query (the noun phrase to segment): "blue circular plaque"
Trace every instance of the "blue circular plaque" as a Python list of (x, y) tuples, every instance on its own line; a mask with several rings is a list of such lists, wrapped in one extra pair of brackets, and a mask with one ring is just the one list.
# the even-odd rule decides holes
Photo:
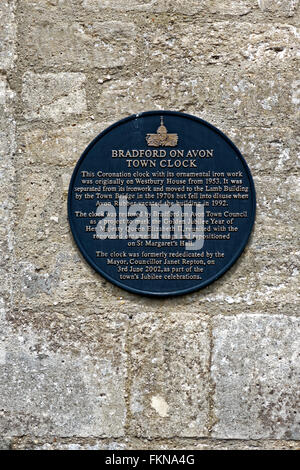
[(97, 272), (116, 285), (134, 293), (156, 296), (180, 295), (202, 288), (216, 280), (229, 269), (241, 254), (249, 238), (255, 220), (255, 189), (249, 168), (236, 146), (220, 131), (210, 124), (194, 116), (170, 111), (153, 111), (131, 116), (114, 124), (97, 136), (84, 151), (75, 168), (70, 184), (68, 199), (68, 213), (70, 225), (75, 241), (85, 259)]

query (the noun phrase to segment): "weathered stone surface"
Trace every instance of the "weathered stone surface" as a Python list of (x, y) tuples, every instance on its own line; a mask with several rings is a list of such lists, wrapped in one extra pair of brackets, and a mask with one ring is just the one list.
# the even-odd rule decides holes
[(64, 182), (62, 177), (66, 177), (66, 173), (61, 174), (61, 170), (54, 167), (43, 166), (37, 167), (30, 166), (18, 175), (17, 198), (17, 219), (15, 230), (18, 241), (15, 251), (18, 268), (18, 275), (16, 279), (18, 288), (15, 297), (15, 305), (21, 307), (28, 306), (39, 309), (44, 305), (47, 310), (53, 305), (74, 305), (83, 307), (87, 305), (91, 308), (103, 308), (103, 300), (106, 296), (102, 293), (99, 300), (99, 286), (107, 282), (93, 271), (80, 255), (71, 235), (67, 218), (67, 194), (69, 179)]
[(94, 67), (98, 68), (122, 66), (128, 65), (134, 60), (136, 53), (136, 35), (134, 23), (120, 21), (108, 18), (106, 22), (100, 18), (89, 18), (87, 22), (78, 9), (78, 2), (60, 2), (44, 9), (39, 2), (25, 0), (21, 1), (22, 21), (20, 25), (23, 42), (23, 55), (22, 60), (26, 59), (33, 63), (47, 67), (61, 67), (65, 70), (70, 66), (89, 68)]
[(255, 241), (257, 245), (271, 251), (276, 250), (280, 251), (282, 246), (292, 251), (295, 247), (295, 241), (299, 229), (297, 219), (297, 209), (299, 202), (299, 179), (295, 174), (284, 178), (267, 176), (265, 177), (256, 177), (255, 181), (257, 194), (257, 214), (255, 230)]
[(56, 122), (64, 120), (69, 115), (81, 115), (86, 109), (86, 98), (84, 86), (85, 80), (85, 75), (81, 73), (47, 73), (37, 74), (30, 72), (26, 72), (23, 77), (23, 82), (22, 97), (24, 105), (24, 115), (27, 120), (52, 120)]
[(79, 284), (83, 287), (87, 283), (91, 283), (94, 279), (93, 274), (86, 263), (77, 263), (80, 259), (77, 250), (72, 248), (67, 218), (66, 197), (60, 172), (56, 169), (44, 166), (43, 170), (32, 167), (23, 170), (18, 179), (17, 196), (17, 217), (16, 232), (19, 242), (16, 248), (16, 258), (19, 268), (18, 285), (19, 294), (15, 300), (16, 306), (20, 300), (22, 306), (28, 303), (32, 306), (50, 305), (63, 299), (68, 305), (76, 301), (76, 291), (84, 303), (88, 298), (82, 294)]
[(138, 436), (151, 437), (168, 437), (181, 436), (190, 437), (207, 435), (209, 426), (209, 380), (208, 376), (209, 354), (209, 338), (208, 325), (206, 320), (195, 315), (186, 315), (182, 317), (180, 313), (171, 313), (167, 317), (154, 314), (141, 314), (134, 317), (131, 327), (131, 360), (130, 367), (131, 395), (130, 406), (132, 419), (131, 424), (131, 432)]
[(130, 10), (146, 11), (150, 9), (153, 11), (153, 9), (157, 3), (157, 0), (129, 0), (125, 3), (120, 0), (103, 0), (105, 1), (97, 0), (82, 0), (83, 7), (96, 13), (99, 10), (108, 8), (123, 11), (132, 11)]
[(21, 138), (23, 143), (19, 142), (20, 148), (18, 158), (21, 158), (24, 166), (45, 164), (58, 166), (72, 170), (77, 162), (82, 153), (90, 142), (101, 132), (108, 127), (111, 123), (86, 122), (80, 125), (76, 121), (71, 126), (55, 128), (36, 129), (28, 128), (28, 126), (22, 130)]
[(254, 231), (244, 253), (235, 264), (222, 278), (212, 285), (197, 294), (195, 301), (200, 302), (201, 307), (207, 309), (207, 303), (218, 308), (225, 314), (238, 313), (239, 308), (247, 309), (255, 309), (255, 305), (261, 311), (270, 312), (271, 305), (276, 311), (293, 313), (297, 311), (298, 300), (299, 270), (299, 252), (296, 245), (299, 229), (297, 210), (299, 198), (299, 182), (296, 176), (291, 175), (285, 178), (266, 176), (256, 176), (255, 181), (257, 196), (257, 212)]
[(206, 309), (205, 302), (210, 302), (212, 310), (218, 309), (220, 304), (227, 304), (227, 308), (221, 309), (226, 313), (230, 307), (238, 306), (252, 309), (259, 306), (265, 311), (269, 310), (270, 306), (277, 307), (283, 312), (288, 310), (292, 312), (296, 310), (298, 301), (299, 272), (297, 267), (299, 263), (299, 254), (296, 249), (279, 247), (278, 249), (269, 248), (266, 246), (261, 246), (257, 243), (253, 248), (249, 247), (244, 254), (226, 274), (213, 286), (199, 293), (196, 299), (202, 303)]
[[(240, 150), (247, 162), (253, 175), (278, 176), (297, 172), (299, 168), (299, 137), (296, 128), (280, 127), (240, 127), (233, 127), (227, 122), (220, 125), (221, 130), (231, 139)], [(79, 124), (75, 122), (71, 126), (55, 128), (35, 129), (24, 127), (19, 141), (20, 147), (18, 160), (22, 159), (24, 165), (34, 165), (38, 164), (57, 165), (63, 167), (70, 167), (70, 172), (88, 144), (101, 132), (114, 122), (98, 122), (92, 121)], [(129, 108), (127, 114), (133, 113), (137, 109)], [(275, 190), (278, 185), (274, 185)], [(216, 125), (220, 124), (211, 122)]]
[(78, 308), (104, 312), (113, 305), (122, 312), (152, 311), (154, 303), (160, 312), (175, 308), (186, 311), (197, 310), (199, 301), (205, 308), (205, 313), (214, 312), (216, 307), (222, 305), (227, 313), (229, 307), (235, 309), (241, 304), (249, 308), (259, 304), (261, 308), (268, 310), (270, 304), (279, 307), (284, 311), (288, 308), (294, 309), (297, 304), (297, 288), (299, 281), (299, 255), (295, 246), (295, 235), (298, 230), (297, 193), (298, 189), (298, 179), (292, 175), (284, 181), (277, 177), (265, 176), (255, 178), (258, 203), (255, 231), (245, 252), (233, 267), (218, 281), (206, 289), (180, 300), (166, 302), (149, 300), (125, 292), (107, 282), (84, 261), (74, 243), (68, 226), (66, 202), (68, 187), (72, 169), (67, 173), (65, 169), (63, 174), (53, 166), (31, 166), (27, 169), (23, 169), (20, 175), (17, 193), (17, 221), (15, 231), (18, 242), (15, 251), (19, 268), (18, 291), (15, 297), (15, 305), (49, 309), (53, 305), (67, 306), (74, 305)]
[(6, 310), (10, 307), (13, 289), (13, 273), (14, 269), (13, 256), (13, 252), (14, 236), (13, 232), (14, 224), (14, 216), (13, 212), (14, 206), (14, 180), (15, 176), (13, 159), (13, 155), (15, 151), (15, 123), (12, 114), (12, 99), (14, 95), (10, 89), (6, 80), (2, 77), (0, 80), (0, 256), (0, 309), (1, 315), (5, 315)]
[(13, 67), (14, 62), (15, 58), (15, 42), (16, 36), (15, 9), (15, 0), (2, 0), (0, 6), (0, 69), (8, 70)]
[(299, 450), (299, 441), (285, 440), (253, 440), (249, 441), (241, 440), (229, 440), (207, 439), (203, 438), (199, 439), (182, 439), (174, 438), (171, 443), (163, 439), (139, 439), (135, 438), (119, 439), (96, 439), (68, 438), (62, 439), (58, 438), (50, 439), (34, 439), (26, 437), (11, 439), (10, 445), (13, 450), (25, 450), (29, 449), (44, 450), (54, 450), (58, 449), (65, 450), (158, 450), (166, 450), (170, 449), (175, 450), (210, 450), (214, 449), (219, 450), (278, 450), (284, 449), (289, 450)]
[(281, 14), (286, 17), (291, 17), (297, 12), (299, 5), (299, 0), (258, 0), (258, 5), (260, 9), (264, 12), (274, 15), (279, 15)]
[[(14, 222), (14, 184), (15, 176), (14, 165), (15, 141), (15, 123), (12, 110), (14, 94), (11, 90), (6, 78), (3, 75), (0, 79), (0, 327), (1, 331), (0, 344), (0, 368), (6, 359), (6, 351), (3, 346), (3, 342), (5, 330), (2, 325), (11, 306), (13, 298), (13, 292), (14, 258), (13, 254), (14, 236), (13, 232)], [(14, 40), (15, 26), (13, 23), (13, 14), (14, 2), (3, 2), (0, 6), (0, 68), (8, 69), (13, 66), (14, 54)], [(0, 449), (9, 449), (10, 445), (10, 440), (1, 433)], [(3, 378), (0, 373), (0, 384)], [(4, 24), (6, 16), (7, 24)]]
[[(279, 176), (283, 173), (288, 174), (297, 172), (299, 168), (299, 144), (300, 140), (296, 128), (282, 127), (232, 127), (229, 122), (223, 123), (219, 127), (237, 146), (246, 160), (253, 175), (275, 175)], [(80, 124), (75, 122), (70, 126), (55, 128), (35, 129), (23, 127), (19, 141), (19, 148), (18, 160), (22, 159), (24, 165), (35, 165), (39, 164), (56, 165), (63, 167), (74, 167), (80, 156), (87, 146), (96, 136), (114, 122), (105, 122), (91, 121)], [(128, 108), (128, 115), (137, 109)], [(113, 113), (117, 114), (117, 107), (111, 108)], [(103, 100), (106, 98), (103, 93)]]
[[(299, 449), (299, 433), (296, 422), (298, 381), (296, 336), (299, 275), (299, 255), (296, 244), (298, 229), (298, 132), (300, 93), (297, 61), (299, 2), (295, 0), (126, 0), (50, 0), (6, 0), (0, 5), (0, 111), (0, 253), (0, 316), (1, 322), (0, 353), (0, 428), (2, 448), (93, 449)], [(224, 131), (242, 151), (254, 176), (258, 203), (255, 229), (243, 255), (223, 277), (201, 291), (178, 298), (154, 299), (131, 294), (102, 279), (82, 258), (72, 238), (67, 219), (67, 194), (72, 171), (85, 146), (110, 124), (124, 116), (152, 109), (168, 109), (195, 114)], [(15, 156), (15, 119), (18, 144)]]
[[(278, 122), (283, 122), (287, 125), (296, 126), (299, 114), (299, 107), (295, 100), (295, 94), (299, 86), (293, 73), (267, 71), (262, 69), (256, 69), (255, 73), (241, 71), (241, 74), (237, 73), (224, 73), (220, 86), (220, 90), (214, 105), (214, 112), (220, 114), (224, 120), (234, 122), (241, 126), (241, 121), (245, 125), (263, 127), (267, 126), (270, 127), (276, 126)], [(258, 81), (254, 76), (260, 76), (261, 77)], [(209, 115), (206, 109), (204, 115)]]
[(299, 415), (299, 335), (300, 323), (299, 318), (280, 315), (240, 315), (233, 317), (215, 317), (213, 333), (214, 343), (212, 359), (212, 375), (215, 385), (214, 403), (215, 405), (216, 423), (213, 429), (213, 437), (220, 438), (260, 439), (264, 438), (287, 439), (299, 439), (300, 430)]
[(6, 437), (2, 438), (1, 436), (0, 441), (0, 450), (10, 450), (11, 448), (11, 439), (9, 438), (4, 438)]
[(251, 13), (256, 13), (258, 17), (264, 17), (270, 13), (274, 16), (292, 17), (297, 10), (299, 4), (298, 0), (259, 0), (255, 2), (248, 0), (241, 0), (237, 2), (236, 0), (191, 0), (187, 2), (183, 0), (129, 0), (125, 2), (122, 0), (82, 0), (82, 3), (85, 8), (94, 12), (105, 9), (111, 9), (121, 11), (128, 11), (159, 13), (166, 12), (187, 15), (194, 15), (198, 13), (204, 13), (207, 20), (211, 20), (217, 15), (242, 17)]
[[(298, 104), (295, 98), (297, 86), (294, 73), (282, 73), (257, 69), (255, 75), (242, 69), (235, 71), (213, 66), (207, 70), (182, 65), (180, 69), (169, 68), (161, 72), (156, 72), (146, 77), (142, 74), (129, 78), (106, 81), (93, 94), (94, 101), (97, 102), (97, 113), (108, 120), (113, 116), (117, 118), (151, 109), (167, 109), (188, 112), (204, 119), (214, 124), (220, 128), (233, 127), (277, 127), (279, 120), (284, 120), (285, 126), (296, 126), (298, 118)], [(260, 80), (253, 78), (261, 74)]]
[(56, 435), (61, 436), (113, 436), (118, 437), (124, 435), (125, 413), (124, 382), (126, 374), (125, 369), (124, 339), (126, 328), (122, 319), (112, 314), (109, 329), (106, 323), (94, 322), (95, 331), (81, 318), (81, 323), (68, 317), (68, 313), (48, 316), (40, 311), (35, 323), (28, 324), (29, 311), (22, 317), (19, 312), (15, 318), (11, 315), (2, 326), (6, 330), (7, 339), (1, 343), (1, 391), (0, 395), (1, 411), (1, 434), (5, 436), (31, 435), (36, 436)]
[(253, 175), (265, 175), (272, 176), (290, 175), (299, 171), (300, 160), (299, 159), (299, 148), (300, 138), (296, 128), (280, 127), (250, 127), (232, 128), (229, 126), (222, 129), (230, 138), (240, 150), (246, 161)]
[[(67, 223), (66, 198), (73, 167), (56, 168), (56, 165), (63, 165), (59, 151), (60, 143), (63, 156), (75, 162), (81, 152), (75, 158), (73, 149), (77, 149), (80, 137), (86, 144), (96, 130), (97, 124), (92, 123), (73, 127), (35, 132), (26, 134), (26, 152), (18, 179), (17, 216), (16, 234), (18, 241), (16, 248), (16, 259), (19, 266), (18, 287), (14, 303), (21, 307), (51, 309), (53, 305), (62, 308), (72, 305), (79, 309), (101, 312), (109, 311), (112, 306), (121, 312), (137, 313), (141, 311), (153, 312), (153, 308), (162, 313), (179, 309), (183, 312), (193, 312), (214, 313), (216, 309), (224, 313), (237, 313), (240, 308), (249, 310), (259, 306), (260, 311), (268, 312), (271, 306), (280, 311), (293, 312), (297, 303), (297, 285), (299, 281), (298, 254), (294, 244), (298, 225), (297, 201), (298, 179), (293, 175), (284, 180), (279, 176), (260, 176), (255, 178), (258, 203), (255, 231), (245, 252), (235, 265), (220, 280), (203, 290), (183, 298), (164, 301), (149, 299), (129, 294), (107, 282), (84, 261), (74, 243)], [(53, 159), (52, 166), (43, 165), (44, 158)], [(50, 139), (49, 144), (45, 144), (48, 135)], [(257, 141), (263, 141), (259, 133)], [(42, 150), (39, 155), (39, 141)], [(38, 166), (29, 163), (34, 161)]]
[[(214, 64), (238, 67), (242, 65), (250, 71), (257, 67), (272, 68), (276, 65), (281, 69), (290, 67), (296, 61), (297, 55), (296, 45), (298, 37), (296, 27), (288, 25), (261, 23), (254, 24), (245, 22), (241, 23), (234, 23), (227, 21), (220, 22), (188, 24), (184, 22), (171, 22), (167, 27), (163, 24), (158, 24), (156, 28), (145, 26), (144, 40), (145, 54), (149, 55), (149, 59), (152, 64), (166, 64), (171, 61), (172, 65), (197, 64), (198, 69), (203, 65), (214, 65)], [(239, 47), (236, 46), (237, 37), (239, 41)]]

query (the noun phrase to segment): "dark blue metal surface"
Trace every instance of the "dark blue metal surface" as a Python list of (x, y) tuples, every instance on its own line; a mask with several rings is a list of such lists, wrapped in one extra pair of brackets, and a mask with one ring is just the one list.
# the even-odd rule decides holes
[[(70, 184), (68, 199), (68, 213), (70, 226), (76, 243), (86, 260), (97, 272), (118, 286), (135, 293), (156, 296), (165, 296), (185, 294), (206, 286), (216, 280), (228, 270), (242, 253), (252, 230), (255, 217), (255, 190), (250, 171), (243, 157), (233, 143), (220, 131), (208, 123), (196, 117), (181, 113), (166, 111), (154, 111), (131, 116), (118, 122), (111, 126), (94, 139), (84, 152), (76, 165)], [(163, 186), (166, 191), (167, 171), (175, 173), (173, 179), (183, 179), (183, 174), (200, 173), (208, 173), (212, 179), (214, 173), (224, 174), (219, 181), (203, 177), (202, 191), (197, 184), (184, 185), (186, 189), (180, 193), (174, 191), (175, 199), (168, 200), (164, 197), (159, 197), (153, 186), (149, 192), (155, 194), (152, 203), (205, 203), (204, 211), (205, 215), (206, 238), (203, 246), (196, 255), (202, 264), (193, 264), (192, 274), (199, 279), (191, 279), (186, 272), (187, 267), (186, 260), (193, 256), (178, 241), (177, 246), (159, 247), (145, 247), (145, 240), (135, 241), (136, 245), (132, 247), (132, 240), (124, 239), (96, 239), (93, 224), (100, 219), (93, 217), (97, 209), (97, 203), (114, 203), (114, 199), (110, 200), (97, 199), (101, 190), (97, 175), (99, 171), (110, 174), (126, 174), (131, 173), (131, 177), (122, 177), (125, 188), (127, 179), (132, 179), (135, 172), (146, 173), (155, 180), (159, 171), (165, 173)], [(140, 162), (154, 160), (156, 167), (128, 167), (128, 158), (112, 158), (112, 149), (122, 149), (125, 156), (127, 151), (138, 150), (165, 150), (166, 157), (144, 158), (134, 158)], [(156, 259), (155, 254), (161, 254), (162, 263), (158, 266), (131, 264), (133, 252), (136, 260)], [(193, 149), (213, 151), (213, 156), (190, 158), (185, 156)], [(128, 204), (148, 202), (143, 191), (138, 195), (133, 193), (134, 198)], [(167, 130), (167, 136), (157, 131), (162, 121)], [(114, 198), (116, 185), (111, 185), (112, 190), (102, 192), (106, 196), (111, 193)], [(107, 259), (122, 260), (121, 265), (109, 264)], [(133, 273), (130, 269), (143, 266), (143, 272)], [(188, 191), (197, 199), (183, 199), (189, 197), (186, 185), (193, 189)], [(166, 260), (179, 260), (177, 265), (168, 265)], [(214, 239), (223, 234), (230, 235), (229, 239)], [(193, 161), (192, 167), (182, 167), (183, 160), (187, 161), (186, 165)], [(172, 150), (174, 156), (178, 150), (182, 156), (174, 157), (169, 155)], [(83, 176), (82, 170), (90, 173), (93, 177)], [(222, 195), (231, 195), (230, 199), (222, 199)], [(229, 214), (242, 214), (238, 217), (230, 217)], [(177, 270), (172, 278), (171, 267)], [(234, 219), (230, 230), (228, 220)], [(199, 273), (194, 272), (200, 267), (204, 270)], [(174, 166), (175, 160), (179, 162), (179, 168)], [(99, 257), (100, 252), (108, 255)], [(106, 179), (116, 180), (117, 176)], [(96, 188), (91, 191), (83, 188)], [(209, 213), (219, 214), (210, 217)], [(79, 212), (87, 216), (78, 216)], [(160, 164), (164, 159), (167, 163)], [(223, 257), (217, 254), (224, 253)], [(249, 188), (245, 190), (237, 188)], [(231, 190), (225, 188), (236, 188)]]

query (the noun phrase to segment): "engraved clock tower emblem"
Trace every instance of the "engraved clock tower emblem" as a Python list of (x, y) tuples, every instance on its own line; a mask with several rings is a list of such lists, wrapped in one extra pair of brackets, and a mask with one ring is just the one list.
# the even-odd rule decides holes
[(178, 134), (174, 133), (175, 134), (168, 134), (167, 129), (164, 125), (163, 118), (163, 116), (161, 116), (161, 124), (158, 128), (156, 134), (150, 134), (150, 133), (146, 135), (146, 139), (148, 146), (161, 147), (159, 146), (169, 147), (174, 147), (177, 145), (178, 141)]

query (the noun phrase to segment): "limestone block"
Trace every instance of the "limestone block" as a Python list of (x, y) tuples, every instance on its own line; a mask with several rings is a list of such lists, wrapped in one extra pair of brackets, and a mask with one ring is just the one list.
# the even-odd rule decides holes
[(0, 69), (7, 70), (11, 69), (13, 66), (16, 54), (15, 44), (16, 34), (15, 9), (15, 0), (2, 0), (0, 6)]
[(20, 146), (20, 151), (17, 159), (22, 161), (25, 166), (44, 164), (58, 166), (62, 168), (73, 170), (82, 153), (94, 138), (111, 124), (107, 122), (85, 122), (81, 124), (76, 122), (70, 126), (56, 128), (34, 129), (26, 127), (22, 131), (21, 135), (22, 143)]
[[(280, 69), (288, 71), (294, 62), (296, 68), (298, 35), (297, 30), (294, 26), (288, 24), (259, 22), (255, 23), (233, 21), (200, 22), (188, 23), (180, 21), (169, 22), (168, 27), (163, 23), (156, 26), (145, 24), (143, 34), (145, 54), (149, 55), (149, 64), (159, 64), (165, 67), (171, 63), (181, 66), (186, 65), (196, 65), (201, 71), (201, 66), (210, 66), (215, 64), (231, 67), (235, 64), (236, 68), (242, 65), (252, 70), (259, 67)], [(235, 47), (238, 41), (239, 47)]]
[(236, 70), (212, 66), (209, 70), (199, 69), (194, 66), (175, 69), (171, 65), (162, 72), (155, 72), (149, 75), (137, 74), (134, 78), (112, 79), (103, 83), (93, 94), (94, 101), (97, 105), (97, 110), (102, 119), (118, 118), (148, 110), (168, 109), (190, 113), (202, 118), (222, 129), (230, 127), (278, 127), (278, 122), (282, 121), (286, 127), (296, 127), (299, 111), (297, 92), (299, 85), (293, 73), (266, 71), (258, 68), (254, 74), (244, 69)]
[(115, 287), (95, 272), (82, 257), (74, 241), (70, 231), (67, 215), (67, 197), (69, 182), (73, 168), (68, 172), (54, 166), (41, 165), (37, 167), (29, 164), (28, 168), (22, 166), (18, 172), (18, 181), (16, 195), (16, 219), (14, 230), (17, 241), (15, 248), (15, 263), (18, 273), (15, 277), (16, 289), (14, 300), (15, 308), (28, 308), (38, 311), (43, 307), (48, 311), (58, 306), (65, 308), (71, 306), (93, 312), (109, 312), (112, 306), (107, 299), (118, 302), (121, 290)]
[(82, 6), (88, 10), (95, 12), (99, 11), (97, 10), (110, 9), (124, 11), (138, 10), (139, 11), (146, 11), (153, 8), (157, 2), (157, 0), (129, 0), (125, 3), (121, 0), (82, 0)]
[(22, 99), (24, 104), (25, 118), (30, 121), (35, 120), (48, 120), (58, 122), (63, 120), (70, 115), (81, 115), (86, 109), (86, 96), (84, 87), (85, 79), (85, 75), (81, 73), (70, 73), (66, 72), (56, 73), (41, 73), (37, 74), (32, 72), (26, 72), (23, 77)]
[[(46, 309), (52, 308), (52, 304), (62, 306), (75, 305), (80, 309), (94, 309), (98, 312), (108, 312), (111, 304), (123, 311), (138, 311), (142, 308), (150, 312), (154, 301), (130, 294), (114, 286), (95, 272), (82, 257), (71, 236), (67, 218), (67, 194), (72, 168), (67, 172), (52, 166), (43, 165), (38, 167), (30, 165), (26, 170), (23, 166), (18, 178), (16, 206), (17, 214), (15, 231), (18, 242), (15, 251), (19, 268), (18, 287), (14, 302), (21, 307), (28, 306), (37, 310), (42, 307)], [(216, 305), (222, 305), (228, 313), (228, 308), (238, 309), (241, 304), (253, 309), (256, 303), (264, 310), (268, 310), (270, 304), (282, 308), (294, 309), (297, 302), (297, 287), (299, 280), (296, 240), (298, 225), (297, 198), (298, 184), (297, 178), (292, 175), (285, 179), (269, 176), (255, 176), (257, 196), (257, 214), (254, 232), (244, 254), (222, 278), (207, 288), (190, 296), (192, 304), (186, 303), (186, 296), (182, 300), (170, 301), (170, 306), (159, 300), (155, 301), (156, 308), (167, 311), (180, 303), (180, 308), (187, 311), (197, 309), (197, 302), (201, 302), (203, 308), (206, 301), (205, 310), (213, 312)], [(119, 297), (126, 299), (119, 301)]]
[(15, 149), (15, 122), (12, 113), (12, 99), (14, 95), (10, 89), (5, 78), (1, 78), (0, 81), (0, 255), (0, 277), (1, 281), (0, 286), (0, 310), (4, 309), (11, 301), (12, 287), (14, 266), (13, 264), (14, 226), (14, 182), (15, 176), (13, 156)]
[(238, 147), (245, 159), (253, 175), (266, 176), (280, 176), (293, 173), (298, 171), (300, 163), (299, 156), (299, 147), (300, 139), (296, 128), (282, 127), (230, 127), (229, 125), (221, 129), (233, 142)]
[(119, 0), (82, 0), (82, 6), (88, 10), (93, 12), (102, 11), (108, 9), (123, 12), (146, 12), (154, 14), (159, 13), (175, 13), (173, 12), (189, 15), (196, 14), (204, 11), (206, 6), (206, 2), (200, 2), (197, 0), (190, 0), (188, 6), (185, 0), (130, 0), (126, 2)]
[(216, 423), (213, 429), (214, 438), (265, 439), (299, 439), (300, 428), (299, 419), (299, 318), (280, 315), (240, 315), (226, 317), (218, 316), (214, 318), (213, 338), (212, 375), (215, 384), (214, 405), (216, 417)]
[(299, 0), (258, 0), (258, 6), (264, 13), (277, 16), (281, 15), (285, 17), (291, 17), (295, 15), (298, 10), (299, 4)]
[(292, 17), (296, 13), (299, 4), (298, 0), (258, 0), (258, 2), (254, 2), (250, 0), (201, 0), (191, 0), (188, 2), (184, 0), (129, 0), (125, 2), (122, 0), (82, 0), (83, 7), (90, 11), (97, 12), (106, 9), (129, 12), (129, 11), (159, 13), (167, 12), (188, 15), (203, 14), (207, 20), (215, 17), (224, 16), (242, 17), (253, 13), (258, 18), (270, 15), (277, 17)]
[[(228, 136), (239, 149), (246, 160), (253, 175), (275, 175), (279, 176), (284, 173), (297, 171), (299, 167), (299, 138), (296, 128), (282, 127), (233, 127), (228, 123), (221, 123), (221, 130)], [(34, 129), (27, 126), (22, 129), (19, 141), (19, 147), (18, 159), (25, 166), (38, 164), (57, 165), (61, 167), (74, 167), (82, 153), (90, 142), (101, 132), (114, 122), (95, 121), (80, 123), (75, 122), (70, 126), (56, 128)], [(118, 120), (122, 115), (117, 116), (118, 111), (117, 107), (110, 107)], [(128, 106), (127, 110), (128, 116), (137, 109)], [(219, 124), (212, 121), (211, 124)], [(121, 102), (121, 96), (118, 101)]]
[(274, 249), (280, 244), (288, 247), (290, 242), (292, 246), (296, 247), (297, 232), (299, 231), (297, 209), (299, 202), (299, 194), (300, 190), (299, 183), (299, 178), (295, 175), (280, 177), (267, 176), (255, 178), (257, 194), (257, 218), (256, 223), (257, 235), (256, 237), (260, 243), (264, 242), (270, 246), (270, 242)]
[[(278, 122), (282, 122), (286, 126), (297, 128), (299, 116), (299, 103), (297, 98), (300, 83), (295, 78), (295, 72), (267, 71), (259, 68), (254, 71), (245, 70), (235, 73), (233, 71), (229, 73), (223, 71), (218, 84), (218, 90), (213, 104), (214, 112), (222, 116), (224, 122), (236, 122), (240, 127), (242, 122), (246, 126), (269, 127), (278, 127)], [(208, 107), (204, 112), (208, 115)]]
[(209, 385), (208, 374), (209, 352), (209, 335), (207, 321), (197, 315), (187, 314), (183, 316), (178, 312), (164, 316), (156, 314), (141, 314), (134, 317), (131, 327), (131, 417), (131, 432), (138, 436), (150, 437), (199, 436), (204, 436), (208, 435), (209, 419)]
[(23, 315), (19, 312), (15, 315), (8, 315), (7, 320), (2, 326), (7, 333), (1, 342), (1, 363), (0, 424), (2, 436), (20, 436), (29, 434), (35, 436), (111, 436), (118, 437), (124, 435), (125, 413), (124, 383), (126, 375), (124, 345), (126, 326), (121, 318), (111, 312), (109, 328), (105, 322), (96, 319), (92, 324), (88, 321), (73, 321), (65, 310), (63, 315), (55, 314), (48, 315), (40, 310), (35, 318), (30, 311)]
[(299, 441), (291, 440), (251, 440), (251, 441), (235, 439), (236, 440), (224, 440), (204, 438), (195, 440), (193, 439), (175, 438), (171, 440), (161, 439), (147, 439), (129, 438), (117, 439), (71, 438), (53, 438), (49, 439), (43, 438), (32, 438), (24, 435), (24, 437), (11, 439), (6, 441), (6, 445), (10, 445), (12, 450), (25, 450), (29, 449), (40, 450), (107, 450), (115, 451), (122, 450), (175, 450), (179, 451), (186, 450), (230, 450), (299, 450)]

